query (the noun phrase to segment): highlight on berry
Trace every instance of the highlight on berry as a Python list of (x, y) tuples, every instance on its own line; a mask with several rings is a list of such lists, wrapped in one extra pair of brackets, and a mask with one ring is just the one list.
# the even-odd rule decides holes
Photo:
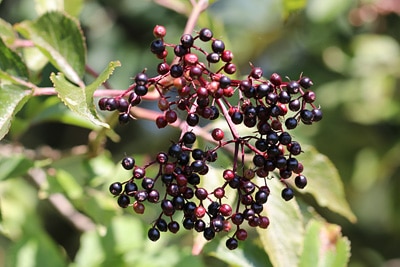
[[(161, 114), (154, 121), (159, 129), (173, 124), (183, 129), (180, 136), (144, 166), (138, 166), (133, 156), (122, 158), (121, 166), (131, 173), (131, 179), (124, 181), (116, 181), (110, 185), (109, 190), (121, 208), (132, 208), (136, 214), (145, 214), (147, 205), (155, 205), (160, 211), (148, 230), (148, 238), (152, 241), (157, 241), (163, 232), (177, 233), (182, 230), (193, 230), (202, 234), (206, 240), (211, 240), (221, 233), (227, 234), (226, 246), (229, 250), (239, 247), (239, 242), (247, 239), (249, 227), (268, 228), (270, 222), (264, 211), (270, 194), (268, 181), (277, 177), (285, 188), (279, 193), (284, 201), (288, 201), (307, 185), (307, 178), (303, 175), (304, 165), (295, 157), (304, 152), (290, 132), (301, 124), (310, 125), (322, 119), (322, 112), (319, 106), (315, 105), (316, 95), (311, 89), (313, 85), (311, 78), (301, 75), (295, 80), (285, 79), (277, 73), (265, 74), (261, 68), (250, 65), (250, 73), (241, 79), (237, 78), (233, 52), (227, 49), (223, 40), (217, 39), (210, 29), (205, 28), (193, 34), (183, 34), (177, 44), (169, 43), (165, 40), (167, 32), (164, 26), (156, 25), (153, 31), (155, 38), (150, 44), (150, 51), (161, 61), (157, 67), (157, 76), (149, 77), (144, 70), (134, 77), (134, 82), (122, 95), (102, 98), (97, 102), (101, 110), (118, 112), (120, 124), (126, 124), (133, 118), (132, 111), (144, 101), (158, 101), (157, 106)], [(232, 164), (221, 173), (221, 184), (213, 188), (202, 188), (202, 179), (208, 173), (212, 163), (218, 161), (218, 154), (231, 151)], [(211, 129), (207, 136), (197, 133), (196, 128), (219, 118), (225, 121), (228, 127)], [(206, 138), (215, 145), (207, 148), (196, 147), (197, 138)], [(234, 192), (237, 200), (229, 202), (225, 195), (228, 190)], [(251, 130), (243, 136), (238, 129), (239, 124)], [(167, 56), (170, 52), (176, 57), (172, 63), (167, 63)], [(151, 167), (155, 171), (153, 176), (146, 175)], [(261, 179), (262, 185), (255, 179)]]

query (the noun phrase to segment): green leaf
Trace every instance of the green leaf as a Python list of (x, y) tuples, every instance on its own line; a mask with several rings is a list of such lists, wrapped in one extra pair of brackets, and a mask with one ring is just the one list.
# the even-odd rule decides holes
[[(8, 157), (2, 156), (0, 159), (0, 181), (3, 180), (14, 177), (17, 177), (24, 174), (33, 166), (33, 162), (31, 160), (27, 159), (25, 155), (19, 154), (21, 155), (11, 155)], [(5, 152), (4, 150), (7, 149), (3, 147), (2, 150)]]
[(341, 228), (337, 225), (327, 223), (315, 220), (310, 220), (307, 227), (305, 236), (303, 253), (301, 257), (299, 266), (302, 267), (314, 266), (319, 267), (336, 267), (347, 266), (350, 256), (350, 243), (348, 239), (341, 234)]
[(81, 185), (74, 179), (76, 178), (66, 171), (61, 169), (57, 169), (55, 177), (57, 181), (60, 185), (64, 191), (67, 196), (71, 199), (76, 199), (82, 197), (83, 194), (83, 190)]
[(4, 20), (0, 18), (0, 36), (6, 44), (11, 45), (15, 40), (17, 36), (11, 24)]
[(268, 229), (261, 229), (257, 228), (257, 232), (273, 266), (277, 267), (298, 266), (301, 251), (304, 239), (304, 234), (303, 219), (298, 205), (295, 199), (286, 202), (282, 198), (280, 193), (285, 186), (276, 178), (272, 178), (268, 183), (271, 193), (266, 204), (263, 205), (270, 222)]
[(26, 66), (23, 62), (19, 55), (12, 50), (6, 46), (2, 39), (0, 38), (0, 78), (6, 78), (6, 80), (8, 76), (14, 76), (21, 79), (27, 79), (28, 77), (28, 71)]
[[(218, 241), (213, 239), (213, 242), (209, 242), (204, 248), (204, 252), (226, 263), (231, 267), (273, 267), (269, 260), (268, 256), (263, 248), (256, 244), (249, 238), (245, 241), (240, 242), (238, 248), (234, 250), (230, 250), (226, 248), (225, 241), (226, 243), (226, 237)], [(266, 228), (265, 231), (269, 231)]]
[(15, 115), (22, 107), (25, 102), (29, 99), (31, 95), (31, 91), (27, 88), (21, 86), (11, 85), (0, 85), (0, 104), (1, 102), (0, 109), (0, 140), (7, 134), (11, 125), (11, 122)]
[(31, 117), (29, 120), (31, 124), (36, 124), (44, 122), (53, 121), (60, 122), (65, 124), (72, 125), (93, 130), (99, 128), (81, 116), (67, 108), (64, 104), (60, 102), (59, 98), (55, 97), (50, 97), (45, 100), (35, 116)]
[(105, 127), (109, 129), (109, 125), (101, 121), (101, 120), (95, 108), (94, 104), (93, 93), (103, 82), (107, 80), (112, 73), (116, 67), (120, 66), (120, 64), (117, 60), (117, 62), (111, 62), (108, 67), (100, 74), (94, 82), (86, 87), (78, 87), (74, 85), (67, 81), (62, 73), (55, 75), (53, 72), (50, 77), (52, 81), (60, 99), (73, 111), (87, 119), (96, 125)]
[(35, 21), (26, 21), (16, 25), (16, 29), (26, 38), (32, 40), (35, 45), (40, 48), (42, 52), (57, 69), (64, 73), (66, 77), (74, 83), (83, 88), (84, 84), (82, 80), (85, 71), (86, 53), (86, 48), (82, 31), (78, 22), (74, 19), (60, 12), (51, 12), (43, 15)]
[(305, 166), (303, 174), (308, 178), (308, 185), (300, 192), (310, 193), (315, 199), (320, 206), (325, 207), (345, 217), (352, 222), (356, 222), (356, 217), (352, 211), (346, 199), (342, 181), (337, 170), (329, 159), (315, 150), (315, 148), (308, 146), (303, 146), (304, 153), (303, 153), (296, 158)]

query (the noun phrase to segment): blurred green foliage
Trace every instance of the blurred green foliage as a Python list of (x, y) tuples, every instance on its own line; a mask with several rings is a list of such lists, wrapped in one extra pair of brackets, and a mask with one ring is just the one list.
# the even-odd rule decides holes
[[(250, 62), (263, 68), (266, 73), (276, 72), (295, 78), (302, 72), (313, 79), (318, 102), (324, 110), (324, 119), (312, 128), (303, 127), (295, 132), (297, 139), (313, 145), (333, 161), (343, 180), (348, 201), (357, 218), (355, 224), (323, 208), (318, 210), (328, 221), (342, 226), (342, 231), (352, 243), (350, 266), (400, 266), (400, 196), (397, 191), (400, 187), (400, 119), (400, 42), (400, 2), (393, 0), (325, 0), (293, 1), (271, 0), (218, 0), (199, 19), (198, 29), (204, 26), (211, 27), (217, 36), (223, 38), (235, 55), (235, 61), (243, 74), (248, 72)], [(122, 266), (126, 263), (147, 266), (159, 266), (168, 262), (169, 266), (224, 266), (232, 262), (232, 257), (226, 256), (214, 245), (204, 249), (216, 252), (216, 257), (193, 257), (190, 250), (191, 237), (183, 233), (150, 245), (145, 236), (146, 220), (116, 211), (114, 199), (103, 197), (109, 183), (124, 176), (116, 162), (125, 154), (156, 153), (159, 147), (176, 135), (175, 129), (163, 130), (161, 137), (152, 122), (134, 122), (123, 129), (116, 125), (116, 131), (123, 141), (118, 143), (108, 141), (103, 156), (88, 159), (79, 154), (79, 146), (87, 144), (88, 126), (77, 119), (52, 97), (39, 97), (27, 103), (15, 119), (9, 135), (1, 143), (0, 156), (15, 155), (0, 164), (0, 195), (8, 196), (0, 200), (0, 218), (5, 221), (13, 221), (14, 225), (2, 225), (11, 238), (0, 235), (0, 265), (14, 266), (100, 266)], [(159, 62), (148, 50), (154, 24), (167, 26), (169, 40), (176, 41), (182, 32), (190, 9), (189, 1), (172, 1), (169, 9), (152, 1), (128, 0), (75, 0), (66, 2), (66, 9), (80, 20), (86, 37), (89, 65), (99, 73), (113, 60), (119, 60), (122, 65), (110, 79), (113, 88), (123, 89), (130, 85), (132, 76), (147, 66), (149, 73), (155, 73), (155, 66)], [(2, 0), (0, 6), (0, 18), (12, 24), (37, 17), (43, 11), (35, 9), (34, 0)], [(79, 229), (67, 217), (76, 216), (55, 209), (47, 197), (59, 193), (66, 196), (81, 211), (109, 228), (99, 228), (84, 222), (86, 229)], [(40, 185), (40, 190), (30, 185), (21, 177), (30, 167), (53, 166), (43, 176), (56, 177), (54, 184), (47, 184), (50, 179), (34, 182)], [(255, 259), (264, 252), (252, 243), (246, 245), (240, 253), (252, 252), (240, 258)], [(42, 75), (40, 86), (52, 86), (49, 76), (54, 69), (47, 65)], [(138, 137), (144, 135), (154, 139), (151, 148)], [(306, 231), (318, 231), (320, 224), (311, 222)], [(46, 5), (57, 5), (60, 1), (38, 1)], [(36, 155), (35, 163), (27, 160), (23, 155)], [(44, 107), (52, 108), (61, 113), (50, 112)], [(76, 259), (70, 265), (65, 259)], [(13, 203), (21, 203), (16, 211)], [(75, 201), (84, 198), (85, 202)]]

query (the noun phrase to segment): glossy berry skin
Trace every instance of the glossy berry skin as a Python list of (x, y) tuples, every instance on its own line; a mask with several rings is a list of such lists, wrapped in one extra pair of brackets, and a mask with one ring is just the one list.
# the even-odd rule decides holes
[(194, 41), (194, 37), (193, 39), (192, 35), (188, 34), (184, 34), (183, 36), (182, 34), (181, 41), (180, 39), (181, 43), (181, 44), (184, 48), (188, 48), (192, 47)]
[(221, 141), (224, 137), (224, 132), (223, 130), (219, 128), (215, 128), (212, 132), (212, 136), (215, 141)]
[(310, 78), (306, 77), (302, 77), (299, 82), (302, 87), (306, 89), (310, 88), (313, 84), (312, 80)]
[(188, 115), (186, 119), (186, 123), (187, 122), (189, 126), (196, 126), (198, 124), (199, 120), (199, 116), (197, 114), (191, 113), (189, 114)]
[(121, 163), (124, 169), (129, 170), (133, 169), (133, 168), (135, 165), (135, 159), (132, 157), (125, 157), (122, 161)]
[(218, 53), (222, 53), (225, 49), (225, 45), (223, 41), (219, 40), (214, 40), (212, 43), (212, 48), (213, 52)]
[(212, 39), (213, 35), (212, 31), (211, 30), (207, 28), (204, 28), (200, 30), (199, 35), (200, 40), (204, 41), (205, 42), (206, 42)]
[(130, 203), (130, 199), (127, 195), (123, 194), (118, 197), (118, 201), (117, 202), (120, 207), (124, 208), (128, 207)]
[(298, 188), (303, 189), (307, 184), (307, 180), (305, 176), (303, 175), (299, 175), (295, 177), (295, 184)]
[(285, 125), (288, 130), (295, 129), (297, 127), (297, 123), (298, 124), (296, 119), (292, 117), (287, 119), (286, 118)]
[(153, 41), (150, 46), (151, 52), (155, 54), (160, 54), (165, 50), (165, 46), (163, 41), (161, 39), (157, 39)]
[(175, 78), (181, 77), (183, 74), (183, 68), (179, 65), (175, 64), (170, 67), (170, 75)]
[(110, 193), (116, 196), (120, 194), (122, 192), (122, 188), (123, 188), (121, 183), (119, 182), (114, 182), (116, 183), (112, 183), (109, 188)]
[(137, 95), (139, 96), (143, 96), (147, 94), (148, 90), (148, 88), (144, 85), (137, 85), (134, 90)]
[(160, 231), (158, 229), (154, 228), (150, 228), (148, 231), (148, 237), (151, 241), (155, 242), (156, 241), (160, 238)]
[(287, 201), (291, 200), (294, 196), (294, 191), (290, 188), (284, 188), (281, 193), (282, 198), (286, 201)]
[(146, 84), (148, 80), (148, 76), (144, 73), (140, 73), (135, 76), (135, 81), (137, 85), (144, 85)]
[(166, 29), (165, 27), (160, 25), (156, 25), (153, 30), (153, 33), (154, 37), (158, 38), (162, 38), (165, 37), (166, 33)]
[(226, 246), (229, 250), (233, 250), (237, 248), (238, 247), (238, 243), (237, 239), (233, 238), (229, 238), (229, 240), (228, 238), (226, 242)]
[(189, 145), (193, 144), (196, 140), (196, 135), (192, 132), (187, 132), (183, 135), (182, 140), (185, 145)]

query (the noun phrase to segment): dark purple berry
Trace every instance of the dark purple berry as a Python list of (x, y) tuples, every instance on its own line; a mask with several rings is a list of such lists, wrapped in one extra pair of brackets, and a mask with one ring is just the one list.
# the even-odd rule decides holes
[(135, 77), (135, 81), (137, 85), (144, 85), (146, 84), (148, 80), (148, 76), (144, 73), (138, 73)]
[(182, 149), (180, 145), (177, 143), (175, 143), (171, 145), (168, 151), (168, 154), (173, 157), (176, 158), (182, 153)]
[(301, 104), (300, 100), (296, 99), (292, 100), (288, 103), (290, 104), (288, 105), (290, 110), (292, 111), (296, 111), (300, 110), (301, 106)]
[(296, 176), (295, 180), (295, 184), (298, 188), (303, 189), (307, 184), (307, 178), (303, 175), (299, 175), (297, 176)]
[(126, 124), (128, 123), (130, 119), (130, 115), (127, 113), (122, 113), (120, 114), (119, 115), (118, 120), (121, 125)]
[(182, 57), (188, 53), (189, 51), (189, 50), (181, 45), (178, 45), (174, 47), (174, 54), (178, 57)]
[(290, 144), (292, 140), (291, 135), (287, 132), (282, 132), (279, 137), (279, 140), (280, 144), (285, 145), (286, 145)]
[(288, 130), (295, 129), (297, 126), (297, 122), (296, 118), (292, 117), (288, 118), (287, 118), (285, 122), (285, 125)]
[(170, 67), (170, 75), (175, 78), (181, 77), (183, 74), (183, 70), (182, 66), (178, 65), (179, 64), (175, 64)]
[(193, 36), (189, 34), (184, 34), (183, 36), (182, 34), (180, 41), (181, 41), (181, 45), (185, 48), (189, 48), (192, 47), (194, 40)]
[(312, 110), (313, 116), (313, 117), (312, 121), (316, 122), (321, 120), (323, 116), (322, 110), (318, 108), (316, 108)]
[(114, 98), (107, 98), (105, 105), (105, 110), (109, 111), (113, 111), (117, 109), (118, 107), (119, 102)]
[(161, 39), (157, 39), (153, 41), (150, 45), (151, 52), (158, 55), (159, 54), (163, 53), (165, 49), (165, 47), (164, 43)]
[(118, 111), (123, 112), (124, 112), (128, 111), (129, 105), (129, 101), (124, 98), (119, 98), (118, 101)]
[(130, 199), (127, 195), (123, 194), (119, 196), (117, 202), (120, 207), (124, 208), (128, 207), (130, 203)]
[(291, 200), (294, 196), (294, 191), (290, 188), (286, 187), (288, 188), (284, 188), (281, 193), (282, 198), (286, 201), (287, 201)]
[(219, 62), (220, 58), (220, 55), (217, 53), (209, 53), (206, 58), (208, 59), (206, 60), (210, 63), (215, 63)]
[(139, 96), (143, 96), (147, 94), (148, 90), (148, 88), (144, 85), (136, 85), (134, 89), (134, 92)]
[(122, 184), (119, 182), (115, 182), (111, 184), (109, 188), (110, 193), (116, 196), (120, 194), (122, 191)]
[(299, 83), (303, 88), (307, 89), (313, 85), (313, 83), (311, 79), (307, 77), (302, 77), (299, 82)]
[(197, 125), (199, 121), (199, 117), (198, 115), (193, 113), (189, 113), (187, 116), (186, 121), (190, 127), (191, 125), (192, 127)]
[(158, 229), (158, 230), (162, 232), (166, 232), (168, 229), (168, 225), (166, 221), (163, 219), (161, 218), (157, 220), (155, 225)]
[(233, 123), (235, 124), (239, 124), (243, 122), (243, 115), (240, 111), (236, 111), (232, 113), (231, 118)]
[(304, 122), (305, 124), (309, 124), (311, 123), (313, 119), (313, 115), (312, 111), (305, 109), (304, 109), (300, 111), (300, 117), (303, 123)]
[(168, 230), (173, 233), (177, 233), (178, 232), (180, 228), (179, 223), (175, 221), (172, 221), (168, 223)]
[(150, 228), (148, 231), (148, 237), (152, 242), (153, 240), (153, 242), (158, 240), (160, 237), (160, 231), (158, 229), (154, 228)]
[(187, 132), (183, 135), (182, 140), (185, 145), (189, 145), (193, 144), (196, 140), (196, 136), (195, 133), (191, 132)]
[(204, 41), (205, 42), (206, 42), (212, 39), (213, 35), (212, 31), (211, 30), (207, 28), (204, 28), (200, 30), (199, 35), (200, 40)]
[(214, 40), (212, 43), (212, 48), (213, 52), (218, 53), (222, 53), (225, 49), (225, 45), (223, 41), (221, 40)]
[(135, 165), (135, 159), (132, 157), (126, 157), (122, 160), (121, 165), (122, 165), (124, 169), (129, 170), (133, 169), (133, 168)]
[(204, 229), (203, 235), (206, 240), (211, 240), (215, 237), (215, 233), (211, 227), (208, 227)]
[(297, 82), (298, 81), (291, 81), (287, 84), (286, 88), (288, 93), (291, 94), (297, 94), (299, 92), (300, 86)]
[(288, 147), (289, 152), (293, 155), (299, 155), (301, 152), (301, 147), (299, 143), (294, 141), (292, 141)]
[(125, 194), (127, 194), (129, 196), (134, 196), (137, 191), (138, 191), (138, 187), (137, 187), (136, 183), (135, 183), (131, 181), (130, 181), (126, 183), (124, 189)]

